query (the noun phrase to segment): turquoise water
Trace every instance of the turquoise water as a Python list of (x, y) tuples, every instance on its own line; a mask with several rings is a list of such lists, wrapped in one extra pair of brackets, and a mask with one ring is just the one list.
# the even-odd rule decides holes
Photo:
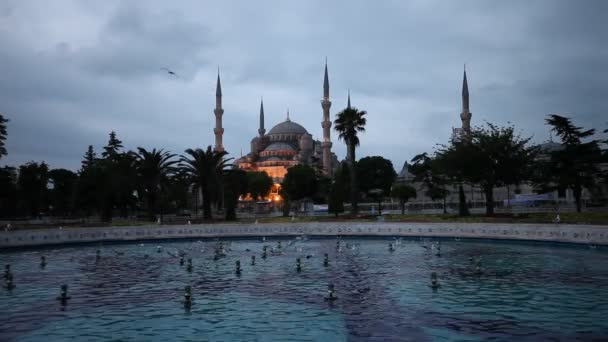
[[(582, 246), (558, 246), (472, 241), (441, 241), (440, 248), (437, 240), (342, 239), (338, 250), (336, 239), (305, 239), (281, 240), (282, 253), (262, 258), (263, 245), (276, 248), (279, 240), (224, 240), (226, 256), (214, 261), (213, 255), (220, 241), (148, 242), (129, 244), (74, 246), (0, 253), (0, 265), (10, 264), (16, 289), (0, 289), (0, 341), (109, 341), (367, 341), (371, 340), (434, 341), (580, 341), (608, 339), (608, 251)], [(64, 306), (57, 299), (61, 284), (68, 284), (70, 298)], [(192, 307), (186, 309), (182, 303), (185, 285), (192, 286)], [(324, 298), (329, 283), (335, 285), (338, 300), (327, 302)], [(431, 272), (438, 274), (440, 288), (430, 288)], [(235, 260), (241, 260), (242, 274), (235, 274)], [(186, 254), (184, 266), (180, 266), (178, 253)], [(329, 266), (323, 266), (323, 253), (329, 254)], [(296, 260), (300, 256), (302, 263), (301, 273), (296, 270)], [(43, 269), (40, 265), (40, 256), (45, 256), (48, 263)], [(193, 270), (187, 272), (187, 258), (192, 258)], [(256, 265), (250, 265), (251, 255), (256, 255)], [(394, 251), (389, 250), (388, 243), (394, 243)]]

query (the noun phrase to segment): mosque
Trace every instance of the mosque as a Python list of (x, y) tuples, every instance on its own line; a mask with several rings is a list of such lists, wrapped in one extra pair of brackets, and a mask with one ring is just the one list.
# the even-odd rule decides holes
[[(264, 118), (264, 109), (262, 100), (260, 107), (258, 135), (251, 139), (251, 151), (235, 160), (235, 166), (246, 171), (265, 171), (273, 180), (275, 184), (271, 193), (277, 193), (281, 183), (289, 168), (296, 165), (303, 164), (317, 168), (327, 175), (331, 175), (339, 163), (335, 154), (331, 151), (332, 143), (330, 135), (332, 123), (330, 116), (331, 101), (329, 95), (329, 84), (327, 62), (324, 71), (323, 96), (321, 103), (323, 113), (321, 125), (323, 129), (323, 141), (314, 140), (311, 134), (301, 125), (291, 120), (288, 111), (285, 120), (275, 125), (266, 133)], [(222, 96), (220, 79), (218, 74), (216, 90), (216, 107), (214, 111), (216, 119), (215, 136), (215, 145), (214, 149), (220, 151), (224, 150), (222, 139), (224, 131), (222, 127)]]

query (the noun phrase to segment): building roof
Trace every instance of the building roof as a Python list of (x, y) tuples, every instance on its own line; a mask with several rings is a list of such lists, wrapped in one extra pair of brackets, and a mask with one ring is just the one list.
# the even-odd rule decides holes
[(550, 141), (538, 145), (540, 146), (541, 151), (546, 152), (553, 152), (561, 150), (565, 149), (563, 148), (565, 147), (561, 144), (556, 142)]
[(282, 142), (273, 142), (264, 149), (264, 151), (269, 151), (284, 150), (288, 150), (295, 151), (294, 147), (289, 144)]
[(302, 126), (288, 119), (289, 120), (287, 120), (276, 125), (268, 132), (268, 135), (277, 134), (286, 134), (290, 133), (301, 134), (307, 133), (307, 130)]
[(409, 165), (406, 160), (401, 170), (398, 174), (397, 179), (399, 181), (409, 181), (414, 178), (414, 176), (409, 170)]

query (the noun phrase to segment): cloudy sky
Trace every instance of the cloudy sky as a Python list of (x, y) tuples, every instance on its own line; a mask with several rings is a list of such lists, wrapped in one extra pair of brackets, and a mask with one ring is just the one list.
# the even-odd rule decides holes
[[(353, 105), (368, 112), (367, 132), (362, 136), (358, 156), (384, 155), (399, 169), (403, 162), (448, 140), (452, 127), (460, 125), (462, 70), (466, 62), (474, 126), (487, 121), (500, 124), (512, 123), (539, 143), (550, 137), (542, 118), (549, 113), (563, 113), (573, 117), (578, 125), (606, 128), (608, 117), (608, 1), (435, 1), (427, 0), (405, 1), (134, 1), (4, 0), (0, 2), (0, 112), (9, 119), (8, 155), (0, 164), (17, 165), (31, 160), (48, 162), (52, 166), (76, 170), (89, 143), (99, 149), (105, 144), (109, 131), (115, 130), (127, 148), (157, 147), (181, 154), (185, 148), (213, 145), (215, 77), (220, 66), (224, 98), (224, 144), (234, 158), (249, 151), (249, 140), (256, 135), (260, 96), (264, 98), (267, 129), (284, 120), (287, 106), (293, 120), (303, 125), (316, 139), (321, 137), (323, 62), (328, 58), (332, 106), (332, 116), (346, 105), (347, 88), (351, 90)], [(333, 131), (334, 149), (340, 159), (345, 157), (345, 149)], [(172, 77), (161, 69), (168, 66), (182, 77)]]

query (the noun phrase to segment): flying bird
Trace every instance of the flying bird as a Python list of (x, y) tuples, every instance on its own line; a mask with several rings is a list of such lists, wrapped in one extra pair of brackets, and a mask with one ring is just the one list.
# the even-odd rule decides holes
[(161, 69), (161, 70), (165, 70), (168, 74), (179, 78), (179, 74), (178, 76), (176, 73), (169, 69), (165, 67), (164, 67), (162, 68)]

